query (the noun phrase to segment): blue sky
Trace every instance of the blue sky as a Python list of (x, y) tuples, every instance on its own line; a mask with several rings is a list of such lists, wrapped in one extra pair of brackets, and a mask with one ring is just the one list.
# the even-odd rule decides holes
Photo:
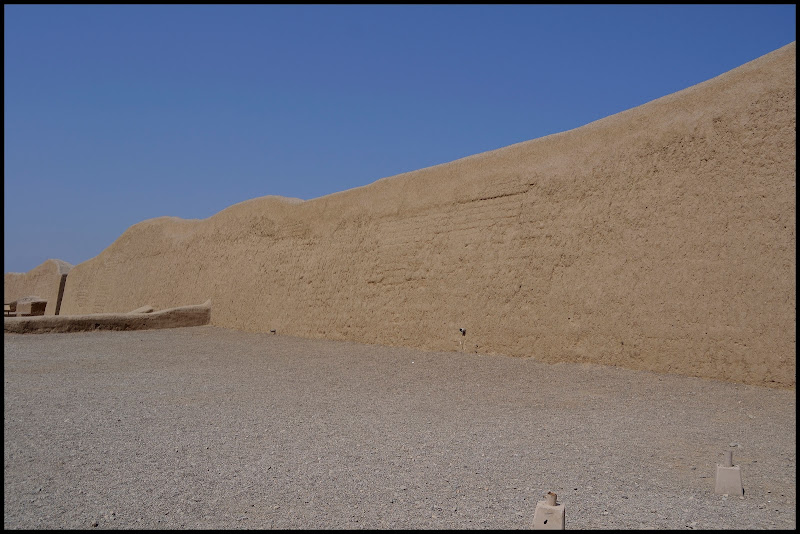
[(660, 6), (444, 5), (5, 5), (4, 10), (4, 272), (26, 272), (51, 257), (77, 264), (98, 255), (134, 223), (164, 215), (200, 220), (243, 200), (271, 194), (308, 199), (372, 183), (376, 180), (574, 128), (703, 82), (796, 40), (796, 5), (664, 5)]

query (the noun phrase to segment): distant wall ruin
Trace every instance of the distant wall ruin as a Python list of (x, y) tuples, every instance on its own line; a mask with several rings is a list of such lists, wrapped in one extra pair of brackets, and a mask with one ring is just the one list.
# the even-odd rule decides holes
[(13, 302), (25, 297), (38, 296), (46, 300), (45, 315), (59, 315), (67, 276), (73, 266), (61, 260), (49, 259), (27, 273), (4, 273), (4, 303)]
[(205, 220), (151, 219), (133, 226), (98, 256), (73, 268), (63, 297), (62, 314), (124, 312), (147, 303), (162, 309), (213, 300), (212, 324), (226, 328), (445, 351), (458, 350), (532, 357), (549, 362), (583, 362), (789, 388), (795, 387), (796, 239), (796, 54), (794, 43), (709, 81), (577, 129), (382, 180), (369, 185), (304, 202), (265, 197), (237, 204)]

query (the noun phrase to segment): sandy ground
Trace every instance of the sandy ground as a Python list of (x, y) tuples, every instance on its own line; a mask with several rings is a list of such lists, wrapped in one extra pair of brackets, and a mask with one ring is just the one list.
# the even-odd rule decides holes
[[(529, 358), (421, 351), (235, 331), (204, 326), (166, 330), (28, 335), (6, 334), (4, 340), (4, 528), (239, 528), (514, 529), (531, 527), (536, 503), (552, 490), (565, 505), (567, 529), (750, 529), (794, 529), (796, 525), (796, 392), (699, 379), (578, 364), (545, 364)], [(727, 450), (734, 450), (734, 463), (741, 466), (745, 496), (714, 495), (715, 469)]]

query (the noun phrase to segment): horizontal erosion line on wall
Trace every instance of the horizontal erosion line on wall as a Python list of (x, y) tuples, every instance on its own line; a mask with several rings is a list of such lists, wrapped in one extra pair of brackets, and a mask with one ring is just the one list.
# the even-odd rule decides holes
[(507, 197), (515, 196), (527, 193), (527, 189), (522, 191), (507, 193), (491, 196), (471, 199), (457, 200), (457, 204), (467, 204), (467, 203), (484, 201)]

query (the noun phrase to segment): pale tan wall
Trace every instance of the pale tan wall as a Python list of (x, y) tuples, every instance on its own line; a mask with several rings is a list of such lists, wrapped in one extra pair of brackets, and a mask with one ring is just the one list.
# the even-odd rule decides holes
[(578, 129), (375, 182), (371, 185), (300, 203), (265, 197), (238, 204), (202, 222), (163, 217), (134, 225), (98, 257), (73, 268), (61, 313), (125, 312), (147, 303), (159, 309), (213, 300), (211, 324), (236, 329), (439, 350), (466, 350), (560, 361), (586, 362), (783, 387), (795, 385), (795, 162), (795, 43), (710, 81)]
[(27, 296), (37, 296), (47, 300), (45, 315), (54, 315), (56, 310), (62, 276), (70, 272), (72, 265), (61, 260), (49, 259), (27, 273), (4, 273), (4, 302), (11, 302)]

